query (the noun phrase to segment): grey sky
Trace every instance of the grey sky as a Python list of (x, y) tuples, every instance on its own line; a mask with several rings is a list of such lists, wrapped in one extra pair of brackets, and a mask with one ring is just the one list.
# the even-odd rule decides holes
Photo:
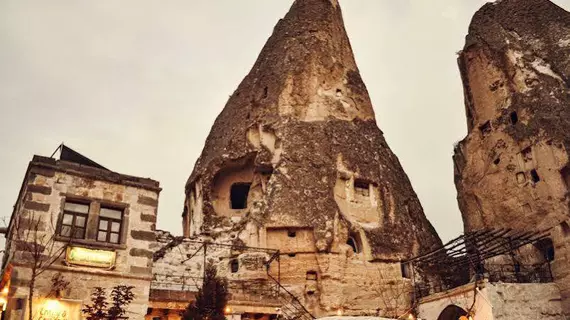
[[(249, 70), (277, 21), (286, 13), (293, 0), (182, 0), (160, 1), (138, 0), (77, 0), (0, 0), (0, 190), (1, 215), (10, 216), (27, 165), (33, 154), (50, 155), (61, 141), (114, 171), (160, 180), (163, 189), (160, 200), (158, 227), (180, 233), (184, 184), (200, 152), (211, 125), (230, 95)], [(452, 145), (466, 135), (462, 88), (456, 64), (456, 52), (461, 50), (471, 15), (486, 1), (476, 0), (341, 0), (347, 29), (360, 70), (371, 96), (379, 125), (407, 173), (428, 217), (445, 241), (463, 231), (453, 183)], [(557, 0), (557, 4), (568, 10), (570, 0)]]

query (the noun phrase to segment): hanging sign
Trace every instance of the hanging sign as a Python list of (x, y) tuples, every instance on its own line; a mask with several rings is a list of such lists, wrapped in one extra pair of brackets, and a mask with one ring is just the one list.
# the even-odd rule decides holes
[(111, 268), (115, 265), (116, 253), (115, 251), (103, 250), (91, 249), (80, 247), (68, 246), (66, 251), (66, 255), (65, 259), (68, 264), (75, 265), (94, 267), (103, 268)]

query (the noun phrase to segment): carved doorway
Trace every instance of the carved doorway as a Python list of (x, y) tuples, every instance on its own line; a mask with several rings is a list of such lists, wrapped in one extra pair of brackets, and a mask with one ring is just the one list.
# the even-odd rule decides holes
[(460, 318), (462, 316), (467, 316), (467, 312), (463, 309), (455, 305), (449, 305), (442, 311), (437, 320), (456, 320)]

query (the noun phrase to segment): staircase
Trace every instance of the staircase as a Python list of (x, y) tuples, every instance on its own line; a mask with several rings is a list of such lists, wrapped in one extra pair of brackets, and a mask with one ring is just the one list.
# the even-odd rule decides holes
[(268, 273), (268, 277), (274, 282), (276, 286), (275, 291), (275, 297), (281, 304), (281, 318), (288, 320), (311, 320), (316, 319), (303, 305), (295, 296), (284, 287), (282, 286), (280, 282), (273, 277)]

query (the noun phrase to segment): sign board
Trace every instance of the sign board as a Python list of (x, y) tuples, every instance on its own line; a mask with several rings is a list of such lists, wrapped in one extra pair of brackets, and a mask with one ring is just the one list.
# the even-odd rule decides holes
[(66, 255), (65, 259), (68, 264), (73, 265), (85, 266), (103, 268), (111, 268), (115, 265), (116, 255), (116, 251), (103, 250), (91, 249), (80, 247), (72, 246), (68, 246), (66, 251)]
[(77, 320), (81, 319), (81, 303), (76, 301), (67, 300), (61, 299), (62, 300), (42, 299), (35, 299), (39, 309), (33, 308), (36, 310), (34, 319), (43, 320)]

